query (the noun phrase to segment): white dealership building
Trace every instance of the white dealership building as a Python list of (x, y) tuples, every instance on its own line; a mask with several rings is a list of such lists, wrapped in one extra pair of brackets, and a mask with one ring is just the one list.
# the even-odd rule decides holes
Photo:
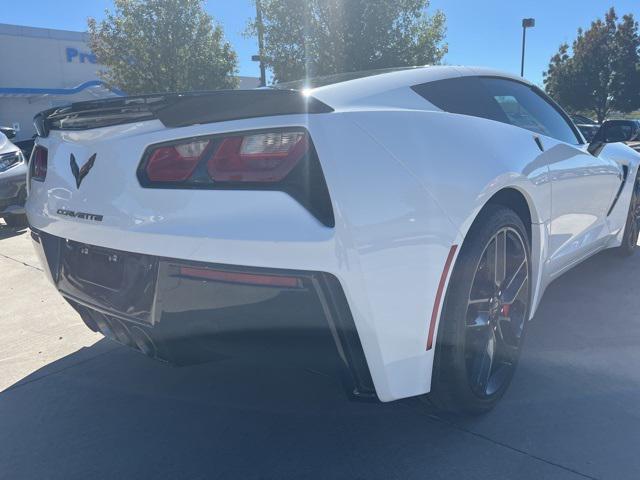
[[(81, 32), (38, 28), (5, 24), (0, 24), (0, 65), (0, 126), (12, 126), (19, 132), (15, 140), (26, 140), (34, 134), (32, 119), (35, 113), (51, 107), (72, 102), (126, 94), (116, 89), (109, 89), (99, 79), (98, 72), (101, 68), (88, 46), (88, 34)], [(240, 88), (253, 88), (259, 85), (259, 79), (251, 77), (240, 77)]]

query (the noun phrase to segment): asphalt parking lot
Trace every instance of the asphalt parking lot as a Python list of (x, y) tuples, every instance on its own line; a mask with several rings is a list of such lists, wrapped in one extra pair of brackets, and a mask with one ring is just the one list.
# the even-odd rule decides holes
[(132, 478), (175, 479), (299, 479), (304, 478), (333, 479), (579, 479), (583, 478), (636, 479), (640, 471), (640, 324), (638, 286), (640, 253), (627, 260), (603, 252), (556, 281), (547, 291), (537, 317), (530, 327), (522, 360), (512, 386), (498, 408), (483, 417), (470, 419), (436, 415), (417, 398), (388, 404), (349, 402), (338, 381), (322, 372), (301, 368), (294, 362), (254, 362), (230, 358), (191, 367), (174, 368), (159, 364), (90, 332), (43, 277), (26, 232), (0, 227), (0, 479)]

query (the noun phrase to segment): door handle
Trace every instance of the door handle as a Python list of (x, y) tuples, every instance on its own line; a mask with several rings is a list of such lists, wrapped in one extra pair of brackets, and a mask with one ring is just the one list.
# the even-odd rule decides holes
[(541, 140), (538, 136), (534, 136), (533, 138), (536, 144), (540, 150), (540, 151), (545, 152), (544, 147)]

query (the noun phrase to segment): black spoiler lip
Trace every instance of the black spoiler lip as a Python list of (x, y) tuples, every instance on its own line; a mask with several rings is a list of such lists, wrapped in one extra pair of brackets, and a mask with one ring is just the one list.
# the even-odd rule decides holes
[(73, 103), (65, 106), (52, 108), (39, 113), (33, 119), (38, 136), (46, 137), (51, 130), (83, 130), (156, 119), (160, 120), (165, 127), (181, 127), (191, 125), (278, 115), (329, 113), (335, 110), (313, 97), (296, 90), (256, 89), (254, 90), (225, 90), (202, 92), (155, 94), (103, 99)]

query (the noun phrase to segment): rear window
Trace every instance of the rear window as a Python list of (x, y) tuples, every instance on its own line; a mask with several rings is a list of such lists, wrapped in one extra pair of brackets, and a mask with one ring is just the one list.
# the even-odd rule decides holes
[(495, 101), (487, 93), (484, 87), (477, 77), (462, 77), (430, 82), (412, 87), (417, 93), (434, 105), (445, 111), (453, 113), (474, 116), (506, 123), (510, 123), (504, 112)]

